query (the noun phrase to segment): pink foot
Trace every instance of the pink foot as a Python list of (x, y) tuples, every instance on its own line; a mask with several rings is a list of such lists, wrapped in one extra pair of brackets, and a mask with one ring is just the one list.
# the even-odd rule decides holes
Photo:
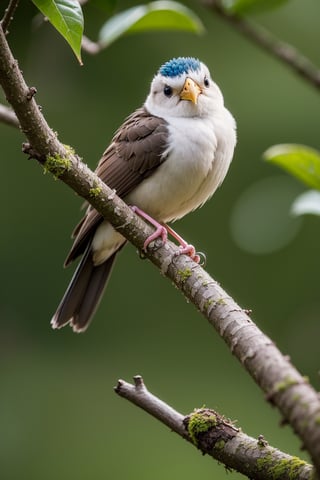
[(190, 244), (189, 244), (176, 232), (170, 227), (166, 225), (167, 232), (174, 238), (177, 240), (180, 246), (179, 250), (179, 254), (185, 254), (189, 256), (194, 262), (199, 263), (200, 263), (201, 258), (200, 257), (197, 253), (194, 246)]
[[(165, 224), (161, 224), (154, 219), (142, 210), (135, 206), (131, 206), (132, 210), (140, 216), (146, 220), (156, 228), (155, 232), (150, 235), (144, 242), (143, 249), (146, 251), (149, 244), (153, 241), (160, 237), (165, 244), (167, 242), (168, 232), (180, 245), (178, 254), (185, 254), (189, 256), (195, 263), (200, 263), (201, 257), (195, 250), (194, 246), (189, 244), (176, 232), (172, 228)], [(206, 255), (202, 254), (203, 259), (201, 264), (205, 264), (205, 256)]]
[(165, 244), (167, 241), (167, 228), (162, 225), (147, 214), (142, 210), (135, 206), (131, 206), (131, 209), (140, 216), (146, 220), (152, 225), (156, 228), (155, 232), (150, 235), (145, 241), (143, 247), (144, 250), (146, 251), (149, 244), (153, 241), (160, 237)]

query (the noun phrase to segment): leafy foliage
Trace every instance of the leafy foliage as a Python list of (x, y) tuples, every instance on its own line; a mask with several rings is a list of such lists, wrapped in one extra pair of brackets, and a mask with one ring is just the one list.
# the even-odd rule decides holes
[[(268, 161), (277, 165), (284, 169), (313, 189), (320, 190), (320, 153), (316, 150), (306, 146), (294, 144), (284, 144), (271, 147), (264, 154), (264, 158)], [(292, 211), (293, 215), (314, 214), (320, 215), (320, 193), (312, 190), (297, 197), (292, 206)]]
[(182, 30), (200, 34), (204, 29), (200, 20), (190, 9), (179, 3), (171, 1), (156, 1), (145, 5), (139, 5), (128, 9), (112, 17), (105, 23), (100, 31), (99, 38), (100, 44), (107, 46), (125, 33), (139, 33), (148, 31), (163, 30)]
[(294, 144), (279, 144), (281, 145), (276, 145), (268, 149), (264, 154), (264, 159), (281, 167), (303, 182), (310, 187), (320, 190), (320, 153), (316, 150), (306, 146)]
[(32, 0), (36, 6), (65, 39), (71, 47), (80, 63), (82, 63), (81, 58), (81, 45), (84, 23), (82, 11), (81, 7), (78, 1), (74, 0)]
[(291, 213), (296, 216), (307, 214), (320, 215), (320, 192), (315, 190), (310, 190), (303, 193), (296, 198), (292, 205), (291, 209)]
[[(101, 47), (106, 47), (123, 35), (127, 33), (140, 33), (148, 31), (165, 30), (169, 30), (188, 31), (194, 33), (200, 33), (204, 31), (204, 27), (199, 17), (194, 14), (192, 10), (177, 2), (168, 0), (159, 0), (148, 4), (135, 6), (113, 16), (107, 20), (101, 29), (99, 35), (99, 42)], [(47, 17), (50, 22), (65, 39), (73, 50), (80, 63), (82, 63), (81, 58), (81, 45), (84, 26), (84, 21), (82, 11), (80, 4), (77, 0), (32, 0), (39, 10)], [(115, 0), (95, 0), (93, 5), (108, 12), (114, 8)]]

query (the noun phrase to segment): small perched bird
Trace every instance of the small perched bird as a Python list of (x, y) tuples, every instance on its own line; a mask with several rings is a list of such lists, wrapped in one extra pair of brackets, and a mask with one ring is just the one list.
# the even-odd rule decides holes
[[(96, 170), (101, 179), (140, 214), (156, 226), (156, 233), (147, 239), (144, 248), (159, 234), (165, 240), (165, 228), (171, 229), (164, 224), (178, 219), (205, 203), (213, 194), (224, 179), (232, 159), (236, 141), (236, 126), (234, 118), (225, 107), (221, 91), (210, 75), (208, 68), (196, 58), (180, 57), (170, 60), (162, 65), (153, 79), (150, 90), (144, 105), (129, 116), (115, 134), (111, 143), (104, 153)], [(94, 208), (89, 205), (84, 216), (73, 232), (74, 243), (65, 262), (65, 267), (82, 254), (81, 260), (51, 322), (52, 328), (59, 328), (69, 323), (75, 332), (82, 332), (87, 328), (101, 298), (117, 254), (126, 241)], [(193, 247), (189, 246), (177, 235), (181, 245), (181, 253), (189, 254), (198, 262)]]

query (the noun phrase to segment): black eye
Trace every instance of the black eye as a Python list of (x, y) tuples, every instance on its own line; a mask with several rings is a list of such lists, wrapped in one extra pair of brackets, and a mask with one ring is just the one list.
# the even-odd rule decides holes
[(210, 85), (210, 81), (208, 77), (205, 77), (204, 80), (204, 85), (205, 87), (209, 87)]
[(169, 85), (165, 85), (163, 91), (165, 95), (165, 96), (170, 97), (171, 97), (172, 93), (172, 89)]

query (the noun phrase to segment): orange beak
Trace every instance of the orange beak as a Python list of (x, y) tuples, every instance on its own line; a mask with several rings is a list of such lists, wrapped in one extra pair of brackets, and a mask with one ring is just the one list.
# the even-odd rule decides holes
[(180, 99), (192, 101), (192, 103), (197, 104), (199, 95), (202, 91), (200, 87), (195, 81), (188, 77), (187, 77), (185, 81), (184, 85), (180, 93)]

